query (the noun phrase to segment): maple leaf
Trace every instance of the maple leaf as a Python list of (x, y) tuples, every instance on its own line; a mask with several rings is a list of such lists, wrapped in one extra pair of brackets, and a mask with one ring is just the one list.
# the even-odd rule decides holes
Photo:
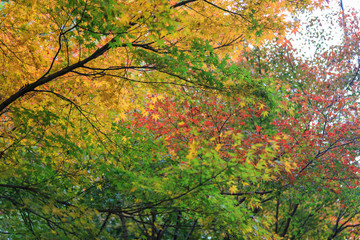
[(238, 189), (236, 185), (232, 185), (229, 189), (230, 193), (233, 194), (239, 191), (238, 190)]
[(222, 146), (222, 144), (217, 144), (215, 148), (215, 151), (219, 152)]
[(293, 27), (292, 31), (291, 29), (291, 34), (292, 34), (296, 35), (299, 31), (299, 27), (297, 26), (295, 27)]
[(264, 109), (265, 105), (266, 104), (260, 103), (259, 106), (259, 110), (260, 110)]
[(260, 114), (264, 117), (266, 117), (270, 114), (269, 113), (268, 111), (264, 111)]
[(160, 115), (156, 114), (152, 114), (152, 118), (156, 121), (160, 118)]
[(246, 104), (246, 101), (240, 101), (239, 106), (242, 107), (246, 106), (247, 102)]
[(257, 125), (256, 127), (256, 131), (260, 133), (261, 129), (261, 126)]
[(149, 112), (147, 111), (143, 111), (142, 114), (143, 117), (145, 117), (149, 116)]

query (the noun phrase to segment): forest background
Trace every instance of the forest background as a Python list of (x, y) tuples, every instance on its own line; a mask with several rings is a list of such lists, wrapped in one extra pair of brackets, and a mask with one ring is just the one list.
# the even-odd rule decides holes
[[(221, 0), (143, 0), (135, 1), (113, 0), (2, 1), (0, 17), (0, 173), (0, 236), (5, 239), (343, 239), (355, 239), (360, 235), (359, 164), (356, 159), (359, 155), (359, 20), (356, 11), (333, 11), (319, 18), (312, 13), (328, 7), (329, 1)], [(294, 48), (288, 36), (291, 32), (314, 48), (311, 57)], [(335, 37), (341, 40), (332, 46), (327, 43), (335, 36), (323, 30), (323, 24), (341, 30)], [(288, 15), (307, 17), (309, 23), (303, 26)]]

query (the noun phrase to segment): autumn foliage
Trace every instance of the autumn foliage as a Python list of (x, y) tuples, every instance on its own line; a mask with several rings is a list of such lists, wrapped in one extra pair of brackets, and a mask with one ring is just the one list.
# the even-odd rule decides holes
[[(0, 238), (15, 239), (357, 239), (360, 234), (359, 185), (360, 166), (358, 162), (360, 133), (359, 98), (359, 24), (356, 13), (333, 12), (322, 19), (311, 17), (311, 10), (327, 7), (327, 1), (264, 1), (198, 0), (169, 1), (75, 0), (43, 1), (5, 1), (0, 4), (0, 174)], [(329, 36), (321, 30), (322, 21), (330, 21), (341, 29), (341, 42), (328, 46)], [(308, 40), (316, 50), (310, 57), (293, 47), (290, 33)], [(310, 19), (305, 33), (299, 23), (289, 19), (289, 14), (302, 14)]]

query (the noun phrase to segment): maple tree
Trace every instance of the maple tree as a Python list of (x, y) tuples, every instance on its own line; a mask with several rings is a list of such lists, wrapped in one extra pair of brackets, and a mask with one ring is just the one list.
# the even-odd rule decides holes
[(342, 13), (336, 21), (344, 28), (344, 42), (329, 49), (322, 49), (324, 42), (318, 45), (317, 54), (310, 60), (297, 55), (289, 40), (284, 39), (285, 30), (295, 25), (285, 20), (284, 11), (296, 11), (320, 5), (321, 1), (208, 1), (204, 0), (170, 1), (65, 1), (32, 1), (10, 2), (1, 5), (1, 89), (0, 102), (1, 124), (0, 167), (1, 171), (0, 220), (0, 233), (13, 239), (34, 238), (82, 239), (86, 238), (159, 239), (192, 239), (209, 238), (241, 239), (354, 238), (358, 234), (359, 216), (357, 195), (359, 167), (357, 161), (359, 132), (358, 125), (358, 65), (354, 62), (358, 48), (358, 23), (355, 14), (348, 16)]
[[(340, 45), (325, 49), (321, 43), (311, 62), (297, 55), (290, 41), (277, 42), (267, 47), (252, 49), (242, 55), (243, 59), (239, 65), (253, 71), (252, 77), (261, 78), (273, 77), (275, 89), (268, 88), (270, 95), (282, 96), (282, 101), (277, 100), (275, 109), (266, 96), (253, 100), (210, 95), (203, 92), (192, 92), (187, 89), (178, 91), (192, 97), (184, 100), (152, 96), (145, 111), (134, 113), (133, 126), (135, 130), (145, 126), (155, 139), (161, 139), (182, 171), (196, 171), (194, 180), (189, 181), (196, 184), (209, 171), (222, 172), (211, 181), (218, 189), (209, 196), (216, 198), (233, 196), (234, 202), (224, 206), (224, 211), (229, 216), (234, 213), (238, 221), (243, 221), (240, 230), (230, 224), (223, 226), (218, 222), (221, 216), (213, 219), (206, 235), (229, 238), (256, 238), (260, 236), (265, 238), (312, 239), (356, 238), (359, 234), (358, 187), (358, 179), (359, 165), (357, 159), (359, 151), (358, 104), (358, 62), (354, 63), (358, 47), (358, 21), (355, 14), (337, 19), (338, 23), (346, 29), (343, 41)], [(226, 211), (231, 208), (234, 203), (243, 213)], [(209, 223), (198, 213), (199, 223)], [(322, 23), (315, 20), (317, 32)], [(225, 162), (217, 162), (213, 156), (218, 156)], [(186, 209), (187, 214), (191, 214), (191, 209)], [(256, 228), (256, 232), (248, 230)], [(186, 161), (181, 157), (186, 155)]]
[[(357, 195), (359, 166), (357, 161), (358, 153), (358, 117), (357, 112), (358, 92), (357, 88), (358, 70), (357, 56), (358, 40), (358, 29), (356, 16), (355, 12), (350, 15), (331, 15), (333, 23), (338, 23), (344, 30), (343, 40), (339, 45), (335, 45), (329, 48), (326, 41), (326, 37), (320, 27), (323, 23), (318, 19), (311, 21), (314, 31), (311, 39), (319, 42), (317, 50), (312, 58), (307, 59), (294, 50), (290, 41), (284, 41), (283, 44), (277, 43), (271, 48), (253, 51), (249, 64), (258, 68), (265, 66), (265, 72), (275, 78), (284, 80), (283, 85), (287, 89), (284, 98), (289, 100), (293, 105), (290, 109), (293, 113), (276, 119), (276, 124), (278, 131), (287, 134), (288, 138), (283, 144), (288, 145), (281, 154), (281, 157), (292, 161), (296, 167), (281, 179), (281, 186), (287, 186), (278, 193), (274, 202), (268, 201), (266, 209), (276, 209), (273, 214), (276, 218), (274, 229), (281, 236), (294, 239), (301, 238), (322, 238), (327, 239), (356, 237), (358, 233), (358, 202)], [(325, 37), (325, 41), (319, 41), (319, 36)]]

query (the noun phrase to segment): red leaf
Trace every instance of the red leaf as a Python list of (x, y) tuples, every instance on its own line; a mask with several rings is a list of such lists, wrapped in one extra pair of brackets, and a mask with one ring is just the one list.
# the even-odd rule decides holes
[(261, 126), (257, 125), (256, 127), (256, 131), (259, 132), (261, 131)]

